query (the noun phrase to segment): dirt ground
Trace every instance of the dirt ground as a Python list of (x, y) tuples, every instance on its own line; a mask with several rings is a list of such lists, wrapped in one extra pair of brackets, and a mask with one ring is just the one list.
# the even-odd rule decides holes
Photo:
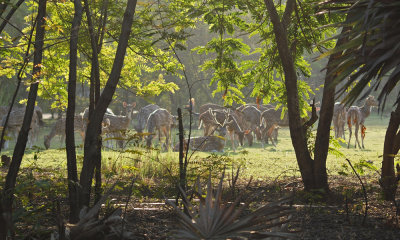
[[(330, 177), (331, 193), (329, 199), (323, 203), (310, 201), (305, 194), (301, 191), (302, 186), (301, 182), (293, 182), (283, 181), (271, 184), (254, 183), (246, 190), (250, 192), (246, 196), (259, 195), (254, 201), (261, 206), (263, 202), (268, 202), (290, 193), (296, 192), (294, 198), (293, 207), (296, 211), (290, 223), (289, 229), (297, 234), (298, 239), (357, 239), (361, 240), (372, 239), (384, 239), (391, 240), (400, 239), (400, 226), (398, 222), (400, 219), (396, 214), (396, 209), (393, 203), (381, 200), (379, 194), (379, 188), (375, 183), (367, 184), (368, 208), (367, 216), (364, 224), (365, 204), (363, 194), (356, 181), (349, 180), (349, 177)], [(148, 202), (135, 203), (131, 205), (127, 219), (129, 225), (128, 229), (135, 233), (136, 239), (173, 239), (170, 234), (174, 228), (179, 227), (176, 214), (170, 208), (165, 206), (162, 202), (156, 204)], [(354, 187), (353, 192), (347, 194), (347, 201), (342, 193), (344, 185), (348, 188)], [(262, 194), (257, 194), (261, 191), (265, 192)]]

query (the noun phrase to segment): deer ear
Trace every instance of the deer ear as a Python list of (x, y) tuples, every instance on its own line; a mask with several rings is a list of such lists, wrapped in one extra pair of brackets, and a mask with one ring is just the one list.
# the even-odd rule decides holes
[(123, 105), (123, 107), (126, 108), (127, 104), (124, 100)]

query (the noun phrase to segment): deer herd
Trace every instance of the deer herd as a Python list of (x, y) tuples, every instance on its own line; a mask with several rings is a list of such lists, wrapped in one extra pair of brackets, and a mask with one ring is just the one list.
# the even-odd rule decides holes
[[(198, 118), (198, 129), (203, 128), (203, 136), (190, 138), (190, 141), (185, 140), (184, 148), (188, 147), (193, 150), (204, 151), (223, 151), (227, 137), (231, 143), (231, 149), (235, 151), (238, 145), (243, 146), (245, 139), (250, 147), (255, 139), (261, 143), (262, 147), (270, 141), (275, 147), (278, 140), (278, 132), (281, 127), (289, 125), (287, 115), (282, 118), (282, 112), (271, 105), (244, 104), (237, 108), (229, 108), (210, 103), (200, 106), (198, 112), (194, 111), (194, 99), (184, 108)], [(102, 133), (106, 147), (113, 148), (112, 140), (115, 140), (117, 146), (123, 149), (126, 138), (126, 133), (130, 128), (131, 123), (135, 120), (133, 127), (140, 137), (145, 138), (146, 146), (151, 147), (154, 136), (158, 134), (159, 143), (165, 138), (162, 148), (167, 149), (173, 145), (171, 138), (171, 129), (177, 126), (177, 117), (173, 115), (167, 110), (154, 104), (146, 105), (135, 112), (136, 103), (123, 103), (125, 115), (115, 115), (109, 108), (103, 118)], [(379, 105), (373, 96), (369, 96), (362, 107), (352, 106), (348, 108), (342, 103), (335, 103), (332, 122), (336, 138), (345, 138), (345, 126), (347, 122), (349, 132), (348, 147), (352, 136), (352, 126), (355, 125), (355, 132), (356, 146), (364, 148), (364, 141), (366, 129), (365, 120), (370, 114), (372, 107)], [(25, 109), (19, 107), (11, 112), (6, 131), (7, 139), (16, 138), (21, 127)], [(40, 129), (43, 124), (43, 114), (40, 107), (35, 107), (31, 125), (31, 129), (28, 139), (28, 146), (31, 147), (38, 138)], [(44, 137), (44, 146), (48, 149), (53, 136), (60, 135), (62, 144), (65, 134), (65, 117), (61, 117), (54, 123), (49, 134)], [(84, 142), (85, 133), (89, 118), (89, 112), (86, 108), (81, 114), (75, 116), (74, 123), (74, 131), (79, 132)], [(1, 126), (4, 126), (8, 107), (0, 107), (0, 114)], [(361, 146), (358, 137), (359, 129), (361, 134)], [(178, 150), (179, 145), (175, 145), (174, 150)], [(8, 146), (7, 140), (3, 148)]]

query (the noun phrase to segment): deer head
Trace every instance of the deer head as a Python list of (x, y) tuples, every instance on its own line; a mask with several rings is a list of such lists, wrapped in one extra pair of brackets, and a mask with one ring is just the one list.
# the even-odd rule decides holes
[(375, 100), (374, 96), (370, 95), (369, 95), (366, 100), (365, 104), (368, 106), (378, 106), (378, 101)]

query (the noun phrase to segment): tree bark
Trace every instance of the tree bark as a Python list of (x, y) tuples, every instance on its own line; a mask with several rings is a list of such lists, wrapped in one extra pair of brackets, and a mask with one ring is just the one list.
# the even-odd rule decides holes
[[(329, 192), (328, 177), (327, 178), (326, 163), (328, 154), (330, 133), (330, 128), (332, 120), (335, 98), (335, 87), (334, 80), (337, 75), (332, 73), (333, 69), (332, 65), (335, 60), (342, 55), (342, 51), (341, 51), (334, 54), (330, 55), (327, 65), (327, 69), (325, 78), (322, 101), (320, 115), (317, 132), (315, 145), (314, 156), (314, 172), (315, 184), (317, 189), (323, 189), (327, 192)], [(348, 30), (348, 26), (347, 28), (343, 28), (340, 35), (343, 36), (338, 39), (335, 48), (337, 48), (346, 42), (347, 39), (342, 35)]]
[(3, 191), (3, 209), (7, 216), (11, 217), (13, 197), (16, 180), (25, 150), (35, 105), (40, 77), (41, 77), (41, 71), (43, 47), (44, 40), (45, 28), (46, 0), (39, 0), (38, 9), (38, 13), (36, 21), (36, 33), (34, 47), (34, 56), (32, 78), (27, 104), (22, 126), (18, 136), (11, 163), (6, 178), (5, 185)]
[(383, 153), (382, 170), (382, 178), (380, 182), (385, 200), (394, 200), (397, 187), (398, 179), (397, 181), (394, 166), (394, 157), (398, 152), (398, 148), (395, 143), (396, 143), (395, 139), (397, 138), (400, 124), (400, 104), (397, 104), (396, 110), (391, 113), (391, 116), (385, 137)]
[(90, 199), (91, 185), (96, 164), (96, 159), (98, 159), (98, 139), (100, 136), (99, 128), (107, 108), (111, 101), (116, 89), (120, 76), (131, 30), (137, 0), (128, 0), (122, 24), (122, 28), (116, 53), (111, 73), (102, 94), (97, 103), (94, 111), (90, 118), (89, 125), (88, 123), (86, 134), (84, 150), (84, 160), (81, 174), (80, 183), (82, 187), (81, 199), (81, 205), (89, 206)]
[[(292, 142), (303, 181), (305, 190), (315, 189), (313, 161), (307, 147), (307, 142), (301, 121), (300, 115), (297, 82), (297, 77), (292, 56), (290, 52), (286, 29), (285, 28), (283, 23), (281, 23), (279, 16), (272, 0), (264, 0), (271, 21), (273, 25), (273, 29), (285, 76), (285, 83), (287, 94), (287, 101), (289, 121), (289, 126)], [(288, 0), (287, 5), (291, 6), (295, 0)]]
[(81, 4), (81, 0), (74, 0), (74, 5), (75, 11), (71, 29), (70, 48), (69, 76), (68, 87), (68, 104), (66, 116), (66, 128), (65, 126), (66, 142), (67, 165), (68, 171), (68, 186), (69, 196), (70, 214), (69, 219), (70, 223), (75, 223), (79, 221), (79, 201), (78, 178), (76, 160), (75, 140), (74, 135), (74, 120), (75, 112), (76, 90), (77, 68), (78, 39), (78, 35), (81, 23), (83, 9)]
[[(87, 0), (84, 0), (85, 8), (84, 6), (87, 19), (88, 26), (91, 45), (92, 50), (91, 73), (90, 79), (91, 87), (92, 91), (89, 93), (94, 94), (90, 98), (91, 100), (89, 108), (89, 119), (90, 119), (100, 96), (100, 72), (98, 54), (100, 50), (98, 46), (98, 42), (99, 36), (95, 36), (94, 30), (94, 26), (92, 21), (91, 14)], [(98, 141), (97, 146), (98, 150), (97, 151), (98, 153), (95, 160), (96, 164), (96, 171), (95, 178), (96, 182), (95, 187), (95, 203), (101, 198), (101, 148), (102, 142), (100, 136), (97, 140)], [(101, 134), (101, 124), (98, 130)]]

